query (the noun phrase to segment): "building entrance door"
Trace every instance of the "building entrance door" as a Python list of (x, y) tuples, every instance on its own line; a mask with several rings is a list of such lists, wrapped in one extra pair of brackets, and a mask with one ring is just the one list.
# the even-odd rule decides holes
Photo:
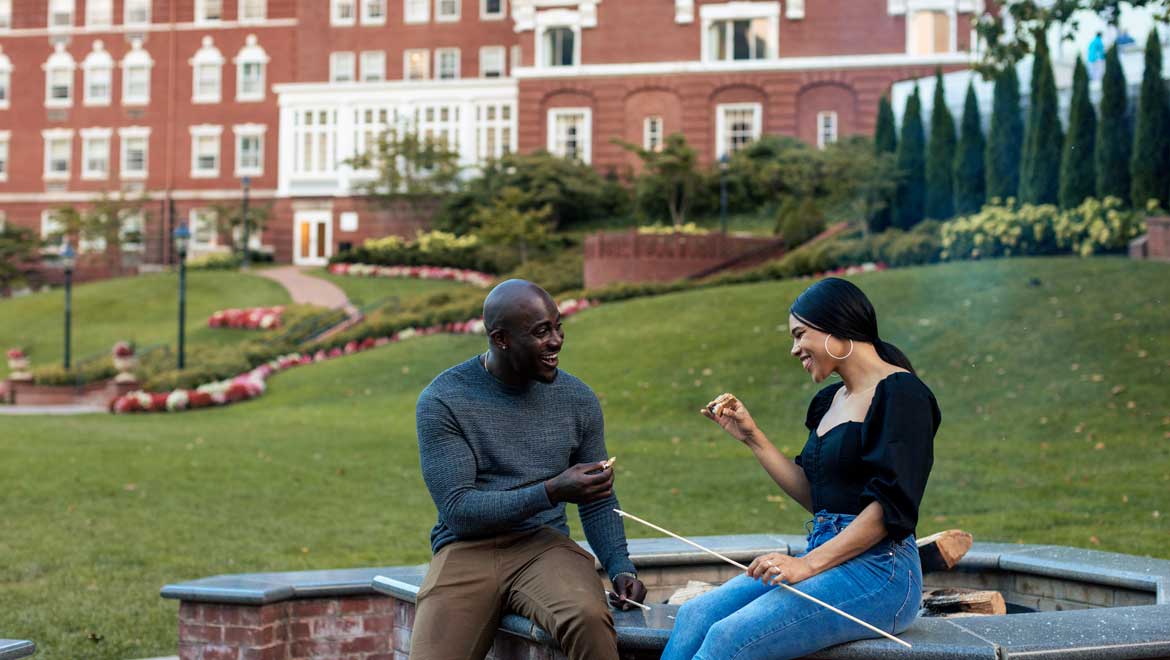
[(325, 265), (332, 254), (332, 215), (330, 211), (298, 211), (295, 215), (294, 254), (294, 263), (298, 265)]

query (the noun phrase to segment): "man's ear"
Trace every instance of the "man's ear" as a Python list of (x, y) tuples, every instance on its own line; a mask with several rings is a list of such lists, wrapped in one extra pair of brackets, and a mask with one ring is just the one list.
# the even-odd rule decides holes
[(509, 340), (508, 333), (502, 329), (498, 328), (489, 332), (489, 338), (492, 346), (500, 350), (507, 350), (508, 348)]

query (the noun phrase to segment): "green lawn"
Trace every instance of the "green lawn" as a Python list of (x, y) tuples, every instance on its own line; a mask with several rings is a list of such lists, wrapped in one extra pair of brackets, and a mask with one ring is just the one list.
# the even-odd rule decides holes
[[(120, 340), (134, 340), (142, 349), (157, 343), (177, 343), (178, 277), (173, 272), (114, 279), (73, 287), (72, 356), (75, 364), (90, 357), (108, 355), (114, 343)], [(213, 312), (222, 308), (286, 304), (291, 301), (287, 293), (278, 283), (253, 275), (220, 271), (190, 271), (187, 282), (187, 340), (192, 343), (235, 343), (245, 336), (255, 336), (253, 331), (207, 328), (206, 321)], [(64, 328), (64, 293), (63, 288), (19, 298), (0, 300), (0, 351), (19, 345), (28, 352), (34, 367), (61, 363), (63, 356)], [(7, 363), (0, 363), (0, 377), (8, 373)]]
[[(166, 416), (51, 418), (4, 418), (0, 444), (0, 558), (0, 633), (38, 641), (43, 658), (135, 658), (176, 653), (176, 604), (157, 597), (162, 584), (223, 573), (400, 564), (426, 561), (434, 510), (419, 476), (412, 409), (419, 391), (438, 371), (482, 349), (482, 338), (439, 335), (277, 375), (264, 399), (232, 407)], [(919, 534), (960, 526), (984, 541), (1053, 543), (1170, 558), (1170, 400), (1166, 385), (1170, 369), (1170, 266), (1110, 258), (1062, 259), (980, 261), (857, 276), (880, 312), (882, 335), (906, 350), (938, 397), (944, 416)], [(806, 437), (801, 421), (814, 388), (787, 350), (786, 309), (807, 280), (712, 289), (602, 306), (568, 320), (563, 367), (588, 381), (603, 399), (611, 455), (616, 455), (623, 508), (686, 534), (801, 532), (806, 514), (774, 497), (778, 493), (747, 451), (694, 412), (713, 395), (728, 389), (741, 397), (776, 443), (796, 453)], [(630, 526), (632, 537), (654, 533)]]
[(441, 280), (430, 280), (395, 278), (344, 276), (334, 275), (321, 268), (308, 274), (330, 281), (342, 289), (354, 304), (361, 307), (384, 301), (390, 303), (396, 298), (400, 300), (442, 291), (465, 288), (471, 286), (463, 283)]

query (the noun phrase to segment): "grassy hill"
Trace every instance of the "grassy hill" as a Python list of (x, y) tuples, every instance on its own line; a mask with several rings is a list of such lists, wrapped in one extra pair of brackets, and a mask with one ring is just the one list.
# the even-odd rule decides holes
[[(4, 511), (0, 548), (0, 633), (37, 640), (44, 658), (133, 658), (175, 653), (176, 604), (157, 597), (162, 584), (221, 573), (398, 564), (426, 561), (434, 510), (419, 475), (412, 411), (418, 392), (442, 369), (484, 348), (483, 338), (439, 335), (281, 374), (259, 402), (168, 416), (48, 418), (4, 418), (0, 442), (0, 510)], [(1170, 266), (1107, 258), (1083, 260), (1060, 258), (961, 263), (857, 276), (878, 309), (883, 337), (904, 349), (939, 398), (943, 419), (919, 534), (960, 526), (984, 540), (1054, 543), (1170, 558), (1170, 377)], [(568, 320), (562, 366), (592, 385), (603, 401), (610, 452), (618, 457), (618, 491), (624, 508), (686, 534), (800, 531), (808, 515), (784, 500), (747, 451), (695, 411), (713, 395), (728, 389), (745, 401), (774, 442), (794, 454), (807, 438), (801, 422), (814, 387), (788, 352), (787, 307), (808, 281), (757, 284), (685, 293), (604, 306)], [(631, 537), (654, 534), (631, 526)]]

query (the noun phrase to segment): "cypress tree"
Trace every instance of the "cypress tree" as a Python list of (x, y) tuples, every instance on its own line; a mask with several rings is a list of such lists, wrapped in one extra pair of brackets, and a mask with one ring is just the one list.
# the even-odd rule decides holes
[(954, 121), (945, 102), (945, 92), (941, 68), (936, 70), (936, 81), (932, 111), (930, 140), (928, 146), (926, 166), (926, 190), (925, 217), (942, 220), (948, 219), (954, 215), (953, 169), (956, 141)]
[(1095, 152), (1096, 192), (1098, 198), (1115, 197), (1128, 204), (1130, 196), (1130, 179), (1129, 175), (1130, 155), (1133, 140), (1127, 117), (1127, 84), (1120, 63), (1117, 49), (1115, 45), (1108, 50), (1103, 81)]
[(900, 228), (908, 229), (919, 223), (923, 218), (925, 201), (925, 138), (921, 115), (919, 92), (916, 87), (905, 108), (896, 154), (896, 164), (899, 174), (894, 211), (894, 225)]
[(1024, 129), (1020, 112), (1019, 80), (1014, 67), (1009, 67), (995, 79), (992, 113), (987, 144), (986, 162), (986, 194), (989, 199), (995, 197), (1005, 200), (1018, 194), (1020, 168)]
[[(895, 153), (897, 144), (895, 121), (892, 108), (887, 97), (883, 95), (880, 99), (874, 136), (875, 151), (879, 156), (885, 153)], [(878, 233), (883, 231), (892, 225), (894, 201), (892, 197), (882, 200), (884, 206), (872, 215), (869, 221), (869, 228), (871, 232)]]
[(969, 83), (962, 116), (959, 140), (953, 163), (954, 189), (956, 213), (960, 215), (974, 213), (982, 207), (985, 199), (985, 143), (978, 104), (972, 83)]
[(1042, 59), (1037, 83), (1034, 87), (1036, 91), (1030, 110), (1024, 160), (1026, 167), (1021, 173), (1020, 197), (1022, 202), (1034, 204), (1053, 204), (1058, 203), (1061, 154), (1063, 140), (1062, 131), (1058, 116), (1055, 82), (1047, 51), (1037, 52), (1036, 58)]
[(1025, 118), (1025, 123), (1019, 168), (1020, 176), (1019, 197), (1024, 197), (1025, 178), (1031, 170), (1031, 162), (1032, 156), (1030, 147), (1035, 131), (1034, 123), (1035, 119), (1034, 109), (1037, 101), (1044, 63), (1047, 59), (1047, 43), (1041, 40), (1037, 43), (1033, 58), (1028, 99), (1028, 112)]
[(1068, 131), (1064, 141), (1060, 171), (1059, 198), (1060, 206), (1065, 209), (1077, 207), (1085, 198), (1093, 196), (1095, 189), (1095, 152), (1096, 116), (1089, 97), (1087, 71), (1079, 55), (1074, 70), (1073, 87), (1068, 120)]
[(1167, 185), (1170, 178), (1170, 134), (1167, 129), (1170, 118), (1166, 92), (1161, 73), (1161, 47), (1156, 29), (1151, 31), (1146, 45), (1145, 64), (1138, 107), (1131, 164), (1131, 201), (1135, 209), (1143, 211), (1149, 199), (1156, 199), (1163, 208), (1167, 206)]

